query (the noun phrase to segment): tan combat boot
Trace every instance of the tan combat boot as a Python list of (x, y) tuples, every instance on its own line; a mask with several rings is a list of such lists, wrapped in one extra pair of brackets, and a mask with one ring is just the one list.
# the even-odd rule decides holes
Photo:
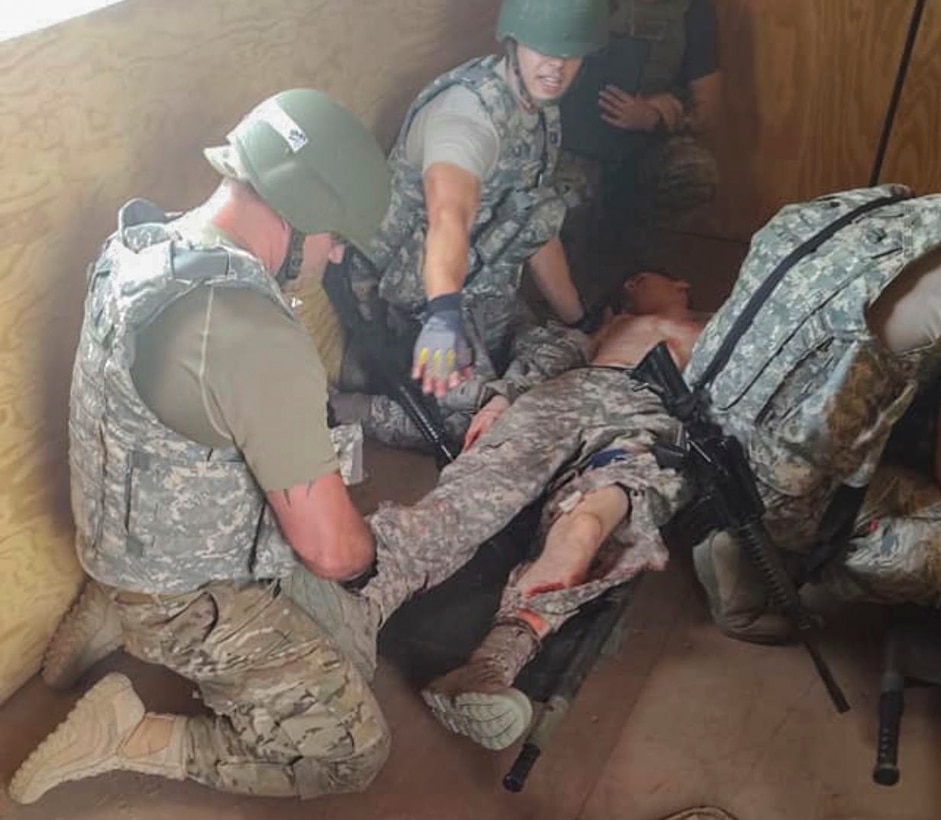
[(512, 620), (496, 624), (466, 664), (435, 680), (422, 691), (422, 696), (438, 721), (451, 731), (468, 737), (488, 749), (499, 750), (510, 746), (527, 730), (532, 717), (532, 705), (524, 693), (512, 687), (513, 680), (539, 649), (540, 641), (533, 629), (523, 621)]
[(51, 688), (59, 690), (68, 689), (95, 663), (123, 645), (120, 619), (114, 605), (103, 588), (93, 580), (89, 580), (78, 598), (63, 618), (51, 640), (43, 660), (42, 679)]
[(185, 779), (185, 749), (186, 717), (145, 714), (145, 708), (125, 676), (113, 673), (104, 677), (81, 698), (67, 717), (33, 752), (14, 775), (7, 792), (18, 803), (33, 803), (50, 789), (62, 783), (82, 779), (117, 770), (151, 774), (173, 779)]
[(693, 559), (695, 572), (706, 593), (714, 622), (724, 634), (741, 641), (762, 644), (779, 644), (788, 642), (794, 637), (790, 622), (784, 616), (770, 611), (764, 588), (759, 575), (732, 536), (726, 532), (719, 532), (712, 535), (693, 549)]

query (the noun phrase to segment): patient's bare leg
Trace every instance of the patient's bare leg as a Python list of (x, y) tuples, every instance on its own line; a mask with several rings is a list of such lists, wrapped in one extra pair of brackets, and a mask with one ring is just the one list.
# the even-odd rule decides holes
[[(527, 697), (512, 686), (514, 679), (538, 650), (550, 627), (536, 612), (522, 609), (513, 616), (498, 621), (466, 664), (433, 681), (421, 694), (438, 720), (452, 731), (469, 737), (487, 748), (502, 749), (512, 744), (527, 730), (533, 709)], [(619, 486), (613, 485), (592, 491), (579, 499), (572, 509), (562, 514), (550, 527), (542, 554), (519, 575), (515, 583), (525, 597), (531, 594), (578, 585), (585, 579), (600, 547), (630, 509), (627, 495)]]
[[(593, 491), (582, 497), (569, 512), (563, 513), (550, 527), (543, 550), (539, 558), (523, 570), (515, 582), (524, 598), (540, 592), (576, 586), (584, 581), (599, 549), (617, 525), (628, 515), (630, 507), (628, 496), (620, 486), (610, 485)], [(541, 639), (549, 632), (548, 627), (539, 616), (523, 609), (519, 615), (532, 626)]]

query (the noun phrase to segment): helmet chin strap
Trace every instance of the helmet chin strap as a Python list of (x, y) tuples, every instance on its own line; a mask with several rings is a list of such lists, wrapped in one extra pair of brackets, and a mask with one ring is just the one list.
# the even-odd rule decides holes
[(542, 108), (553, 103), (553, 101), (538, 101), (534, 99), (524, 81), (521, 70), (518, 57), (516, 40), (508, 38), (505, 47), (508, 61), (516, 80), (518, 94), (523, 102), (524, 107), (531, 111), (537, 111)]
[(288, 249), (284, 259), (275, 276), (278, 285), (283, 288), (287, 284), (297, 278), (300, 272), (303, 260), (304, 242), (306, 238), (305, 234), (291, 227)]

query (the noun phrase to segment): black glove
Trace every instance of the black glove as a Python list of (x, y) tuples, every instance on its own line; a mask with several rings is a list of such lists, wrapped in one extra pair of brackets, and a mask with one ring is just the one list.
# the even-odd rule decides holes
[(583, 313), (581, 318), (576, 322), (567, 324), (568, 327), (578, 330), (586, 334), (591, 334), (598, 330), (604, 322), (604, 306), (601, 304), (597, 304), (590, 308), (583, 307)]
[(473, 352), (465, 333), (461, 309), (461, 293), (451, 293), (433, 298), (427, 304), (427, 317), (413, 349), (413, 371), (418, 378), (429, 375), (436, 380), (446, 380), (452, 373), (462, 371), (473, 364)]

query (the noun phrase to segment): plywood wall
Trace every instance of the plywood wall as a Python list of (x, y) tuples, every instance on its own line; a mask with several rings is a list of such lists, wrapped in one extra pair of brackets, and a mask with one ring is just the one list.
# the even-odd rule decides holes
[(117, 207), (131, 196), (144, 195), (167, 207), (183, 209), (199, 202), (216, 182), (200, 155), (201, 147), (221, 140), (240, 115), (265, 96), (286, 87), (315, 86), (328, 91), (374, 126), (385, 142), (392, 137), (408, 102), (422, 85), (439, 72), (471, 56), (491, 51), (497, 0), (128, 0), (98, 13), (0, 45), (0, 495), (0, 700), (36, 670), (43, 645), (80, 577), (73, 557), (67, 489), (67, 395), (71, 364), (81, 316), (85, 266), (113, 226)]
[(941, 5), (935, 0), (929, 0), (925, 8), (888, 147), (881, 175), (881, 181), (907, 183), (921, 194), (941, 192)]
[[(720, 50), (725, 86), (724, 116), (715, 141), (722, 174), (717, 216), (710, 230), (720, 236), (746, 238), (785, 203), (803, 200), (830, 191), (864, 186), (868, 183), (903, 46), (914, 0), (716, 0), (720, 26)], [(927, 75), (920, 94), (932, 99), (934, 125), (938, 124), (936, 63), (933, 87)], [(930, 51), (925, 42), (925, 62)]]

